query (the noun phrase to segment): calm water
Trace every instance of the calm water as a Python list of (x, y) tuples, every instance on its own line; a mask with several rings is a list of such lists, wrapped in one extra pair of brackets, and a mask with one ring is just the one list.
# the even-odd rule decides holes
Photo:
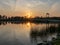
[(60, 45), (60, 39), (59, 41), (60, 37), (60, 30), (59, 32), (60, 28), (60, 24), (40, 24), (42, 23), (38, 24), (31, 23), (27, 22), (29, 23), (19, 24), (9, 24), (9, 23), (5, 25), (6, 24), (3, 25), (2, 23), (0, 26), (0, 45)]

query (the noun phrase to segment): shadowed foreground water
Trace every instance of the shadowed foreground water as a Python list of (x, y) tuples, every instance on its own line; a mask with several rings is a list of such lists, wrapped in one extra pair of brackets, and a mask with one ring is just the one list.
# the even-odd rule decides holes
[[(21, 24), (12, 24), (11, 23), (10, 24), (8, 23), (6, 24), (6, 22), (5, 23), (0, 23), (0, 45), (60, 45), (60, 24), (56, 23), (55, 24), (53, 23), (53, 24), (47, 24), (47, 23), (45, 24), (40, 23), (40, 24), (29, 23), (28, 21), (27, 23), (21, 23)], [(5, 25), (6, 24), (6, 25)]]

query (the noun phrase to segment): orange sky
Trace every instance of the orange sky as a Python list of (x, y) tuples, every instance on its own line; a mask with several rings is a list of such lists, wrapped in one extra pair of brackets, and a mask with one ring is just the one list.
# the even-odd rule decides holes
[(10, 16), (24, 16), (28, 14), (29, 13), (33, 13), (29, 15), (34, 16), (41, 16), (45, 17), (47, 12), (51, 13), (50, 14), (50, 16), (60, 16), (60, 8), (59, 4), (60, 6), (60, 1), (58, 0), (0, 0), (0, 14)]

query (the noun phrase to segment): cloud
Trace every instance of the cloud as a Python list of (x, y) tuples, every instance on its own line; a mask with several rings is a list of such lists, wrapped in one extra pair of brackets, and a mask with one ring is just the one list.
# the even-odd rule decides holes
[(58, 3), (53, 4), (49, 10), (50, 13), (54, 16), (60, 16), (60, 5), (59, 7), (60, 3), (56, 2)]
[(46, 12), (44, 13), (49, 12), (53, 15), (56, 15), (54, 14), (59, 15), (60, 13), (60, 8), (59, 3), (60, 5), (60, 0), (0, 0), (0, 10), (3, 10), (10, 13), (10, 12), (14, 12), (15, 10), (19, 15), (20, 11), (22, 13), (28, 10), (32, 10), (30, 11), (40, 14), (40, 12)]
[(18, 0), (17, 7), (21, 6), (19, 7), (25, 9), (31, 9), (40, 7), (38, 8), (42, 7), (41, 8), (45, 6), (46, 8), (46, 3), (43, 2), (39, 0), (24, 0), (22, 3), (21, 0)]
[(15, 3), (15, 0), (0, 0), (0, 7), (4, 9), (5, 10), (9, 10), (10, 9), (11, 10)]
[(15, 9), (16, 0), (0, 0), (0, 14), (5, 15), (9, 16), (7, 15), (14, 15), (11, 13), (15, 12), (12, 10), (16, 10)]

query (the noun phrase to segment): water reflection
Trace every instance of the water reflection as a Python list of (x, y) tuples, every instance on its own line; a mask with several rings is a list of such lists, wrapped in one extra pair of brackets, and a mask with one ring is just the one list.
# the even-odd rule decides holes
[(30, 24), (30, 22), (27, 22), (26, 26), (27, 24), (27, 28), (28, 27), (32, 26)]
[[(5, 22), (1, 21), (0, 24), (0, 45), (60, 45), (59, 41), (60, 43), (60, 24), (56, 23), (55, 25), (54, 23), (52, 24), (48, 23), (50, 24), (44, 23), (46, 24), (41, 23), (37, 24), (36, 23), (24, 22), (26, 23), (20, 22), (22, 23), (16, 22)], [(2, 26), (1, 27), (1, 25), (2, 25)]]
[[(30, 22), (26, 22), (14, 21), (0, 21), (0, 25), (12, 24), (25, 24)], [(28, 25), (29, 25), (29, 24), (28, 23)]]
[[(33, 44), (34, 45), (54, 45), (53, 40), (55, 40), (60, 36), (59, 34), (60, 34), (60, 28), (59, 29), (60, 25), (60, 24), (46, 24), (46, 28), (44, 30), (43, 26), (42, 29), (38, 29), (41, 27), (35, 28), (37, 27), (33, 28), (35, 27), (31, 27), (30, 35), (31, 37), (31, 41)], [(58, 32), (59, 32), (59, 33), (58, 33)], [(59, 35), (59, 36), (58, 36), (58, 35)]]
[(7, 23), (8, 22), (0, 21), (0, 25), (6, 25)]

